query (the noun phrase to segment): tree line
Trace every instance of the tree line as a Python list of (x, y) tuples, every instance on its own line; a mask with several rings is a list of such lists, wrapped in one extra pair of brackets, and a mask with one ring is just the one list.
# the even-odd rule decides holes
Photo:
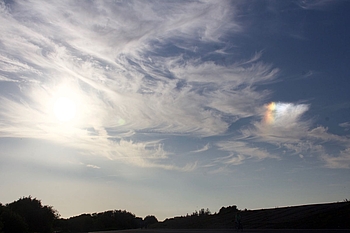
[(156, 224), (154, 224), (150, 227), (157, 229), (205, 229), (228, 228), (234, 228), (234, 222), (233, 222), (235, 215), (239, 210), (238, 210), (236, 205), (233, 206), (223, 207), (218, 211), (220, 212), (212, 214), (208, 207), (205, 209), (203, 208), (198, 211), (196, 210), (191, 214), (186, 213), (186, 216), (181, 216), (170, 218)]
[(66, 219), (60, 218), (59, 212), (51, 206), (43, 205), (40, 200), (29, 196), (5, 205), (0, 204), (0, 233), (31, 233), (35, 232), (40, 233), (63, 232), (85, 232), (94, 231), (117, 230), (140, 228), (146, 228), (150, 225), (158, 222), (157, 217), (150, 215), (145, 217), (144, 219), (137, 217), (133, 214), (124, 210), (112, 210), (99, 213), (89, 214), (84, 214)]
[(82, 214), (78, 216), (72, 217), (68, 219), (58, 219), (56, 226), (56, 229), (61, 232), (82, 232), (99, 231), (120, 230), (142, 228), (147, 228), (151, 224), (157, 223), (159, 221), (153, 216), (147, 216), (143, 219), (139, 217), (137, 217), (133, 214), (124, 210), (110, 210), (105, 212), (90, 214)]
[(49, 233), (53, 231), (55, 220), (57, 220), (59, 216), (58, 212), (50, 206), (43, 206), (40, 200), (30, 197), (25, 197), (6, 205), (2, 205), (0, 202), (0, 233), (13, 233), (32, 232)]

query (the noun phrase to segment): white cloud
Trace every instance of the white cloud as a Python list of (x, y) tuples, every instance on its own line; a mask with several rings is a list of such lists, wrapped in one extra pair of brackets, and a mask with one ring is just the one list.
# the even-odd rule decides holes
[(330, 0), (300, 0), (296, 2), (300, 7), (306, 10), (321, 10), (327, 8), (325, 7), (329, 7), (329, 5), (334, 4), (334, 1)]
[[(264, 106), (264, 111), (262, 111), (262, 120), (253, 122), (253, 127), (244, 127), (241, 131), (242, 135), (241, 140), (246, 139), (274, 145), (277, 149), (281, 150), (285, 153), (297, 155), (301, 158), (304, 158), (305, 156), (318, 158), (325, 162), (325, 166), (335, 168), (348, 167), (347, 162), (347, 157), (346, 152), (350, 145), (349, 137), (336, 135), (328, 132), (328, 129), (322, 126), (312, 127), (311, 121), (302, 118), (303, 114), (309, 109), (309, 106), (304, 104), (280, 103), (275, 103), (273, 102)], [(339, 147), (339, 151), (333, 150), (332, 153), (327, 153), (329, 147), (325, 144), (331, 142)], [(234, 143), (232, 145), (231, 151), (235, 150)], [(343, 166), (340, 162), (344, 162)]]
[(270, 66), (259, 62), (254, 58), (250, 61), (246, 62), (246, 64), (242, 64), (242, 62), (228, 66), (219, 66), (212, 62), (191, 61), (186, 61), (186, 64), (181, 64), (182, 60), (170, 60), (168, 61), (171, 72), (175, 74), (179, 79), (183, 79), (189, 82), (209, 83), (222, 84), (227, 84), (233, 87), (240, 87), (243, 85), (249, 86), (254, 84), (261, 83), (268, 81), (272, 79), (276, 78), (276, 74), (278, 73), (278, 69), (274, 69)]
[(245, 156), (244, 156), (240, 154), (234, 155), (233, 153), (228, 156), (223, 158), (221, 158), (222, 162), (229, 165), (237, 165), (242, 164), (245, 159), (246, 159)]
[[(300, 154), (317, 146), (314, 141), (335, 141), (347, 144), (349, 139), (328, 133), (322, 126), (310, 130), (311, 123), (300, 118), (310, 107), (304, 104), (276, 103), (277, 108), (269, 113), (273, 118), (273, 123), (266, 121), (266, 109), (262, 110), (261, 105), (266, 102), (271, 92), (256, 87), (276, 80), (279, 70), (260, 61), (262, 53), (256, 53), (253, 57), (231, 64), (221, 65), (202, 57), (208, 54), (225, 54), (226, 43), (223, 39), (228, 34), (241, 33), (243, 28), (236, 19), (235, 3), (229, 1), (181, 2), (159, 2), (155, 4), (139, 1), (128, 1), (129, 4), (105, 2), (74, 2), (70, 1), (48, 2), (25, 1), (8, 4), (1, 3), (0, 26), (0, 85), (6, 81), (13, 88), (5, 94), (1, 92), (0, 137), (24, 137), (48, 140), (80, 149), (82, 153), (97, 151), (99, 155), (144, 167), (161, 167), (167, 169), (190, 170), (197, 166), (190, 162), (184, 167), (170, 163), (172, 154), (164, 150), (161, 140), (156, 141), (144, 137), (136, 142), (130, 138), (141, 133), (156, 133), (160, 139), (170, 135), (177, 135), (201, 137), (224, 135), (232, 124), (242, 118), (255, 117), (265, 114), (265, 120), (253, 122), (253, 126), (242, 129), (243, 137), (281, 146)], [(276, 157), (265, 150), (253, 146), (249, 143), (224, 141), (215, 145), (221, 150), (233, 153), (229, 161), (237, 164), (248, 158), (263, 159)], [(64, 124), (57, 122), (53, 112), (54, 101), (64, 95), (69, 95), (77, 107), (77, 114), (73, 121)], [(208, 144), (195, 152), (199, 153), (211, 148)], [(301, 139), (309, 139), (309, 143), (302, 144)], [(195, 53), (206, 48), (206, 54)], [(188, 56), (187, 51), (195, 55)]]
[(279, 157), (270, 153), (266, 150), (258, 147), (252, 146), (248, 143), (245, 142), (232, 140), (233, 141), (224, 141), (216, 143), (216, 147), (217, 146), (219, 150), (230, 152), (231, 155), (225, 159), (225, 163), (227, 163), (235, 165), (240, 164), (246, 159), (255, 159), (260, 160), (268, 158), (277, 158)]
[(350, 145), (350, 141), (349, 138), (343, 136), (339, 136), (334, 134), (328, 133), (328, 129), (322, 126), (319, 126), (309, 131), (307, 136), (310, 137), (320, 140), (325, 141), (334, 141), (336, 142), (345, 144)]
[[(237, 32), (242, 29), (234, 20), (234, 6), (229, 2), (195, 2), (179, 3), (161, 2), (155, 5), (137, 1), (125, 4), (101, 2), (83, 3), (77, 4), (69, 1), (39, 3), (35, 2), (13, 2), (8, 10), (3, 4), (1, 19), (1, 40), (3, 49), (0, 55), (0, 64), (3, 80), (17, 82), (22, 93), (12, 93), (19, 96), (16, 100), (3, 97), (2, 115), (7, 121), (3, 125), (2, 134), (8, 136), (22, 136), (57, 140), (57, 134), (88, 135), (88, 129), (105, 133), (105, 137), (116, 137), (120, 134), (129, 135), (141, 130), (172, 134), (210, 136), (225, 133), (230, 123), (222, 118), (223, 114), (232, 115), (236, 119), (253, 115), (258, 101), (265, 97), (267, 93), (261, 93), (255, 90), (254, 86), (262, 82), (275, 78), (277, 71), (269, 66), (257, 61), (256, 56), (250, 61), (226, 67), (194, 59), (186, 60), (186, 65), (181, 65), (181, 54), (169, 58), (167, 54), (151, 55), (158, 47), (167, 43), (180, 44), (185, 41), (192, 45), (220, 42), (222, 36), (228, 33)], [(63, 132), (63, 128), (55, 129), (57, 124), (52, 116), (50, 107), (54, 99), (59, 97), (62, 85), (69, 92), (74, 93), (78, 107), (76, 120), (68, 132)], [(242, 91), (239, 87), (243, 85), (247, 86)], [(183, 82), (183, 87), (177, 87)]]
[(345, 131), (348, 131), (350, 128), (350, 122), (342, 122), (344, 123), (340, 123), (339, 126), (343, 128), (344, 128)]
[(87, 164), (86, 166), (90, 168), (96, 169), (100, 169), (100, 167), (95, 165)]
[(201, 148), (197, 150), (193, 151), (190, 152), (192, 153), (199, 153), (209, 150), (211, 147), (209, 143), (207, 144)]
[(326, 162), (326, 166), (330, 168), (337, 168), (335, 169), (344, 168), (350, 168), (350, 148), (348, 148), (344, 150), (340, 152), (341, 153), (337, 156), (333, 156), (326, 154), (322, 155), (322, 159)]
[[(168, 39), (203, 41), (217, 41), (223, 35), (232, 29), (236, 30), (240, 28), (233, 19), (232, 11), (227, 10), (232, 6), (228, 2), (214, 3), (208, 2), (204, 4), (195, 2), (186, 4), (166, 3), (151, 6), (141, 2), (132, 2), (127, 5), (105, 5), (105, 3), (91, 3), (77, 7), (75, 3), (62, 1), (53, 5), (46, 3), (41, 4), (22, 2), (13, 5), (10, 14), (4, 18), (8, 23), (1, 28), (4, 32), (2, 38), (7, 54), (2, 56), (2, 60), (11, 76), (28, 84), (28, 81), (35, 81), (47, 86), (47, 91), (51, 91), (54, 85), (60, 85), (60, 80), (69, 80), (75, 84), (75, 91), (85, 95), (83, 101), (90, 110), (84, 116), (86, 121), (94, 127), (108, 127), (118, 124), (114, 121), (125, 123), (123, 127), (133, 131), (148, 129), (159, 132), (181, 134), (189, 133), (204, 136), (222, 134), (228, 129), (229, 123), (221, 119), (221, 113), (245, 117), (254, 114), (256, 102), (267, 95), (255, 91), (253, 85), (274, 78), (276, 71), (261, 63), (253, 63), (247, 68), (237, 65), (225, 67), (208, 62), (181, 66), (159, 56), (151, 58), (158, 63), (145, 63), (144, 56), (153, 51), (152, 41), (164, 41)], [(191, 83), (196, 79), (196, 74), (201, 75), (207, 73), (207, 80), (202, 80), (200, 85)], [(187, 84), (181, 90), (176, 87), (182, 80)], [(206, 82), (209, 86), (203, 94), (199, 93)], [(249, 86), (241, 91), (237, 88), (243, 84)], [(171, 72), (177, 78), (172, 80), (168, 77)], [(33, 20), (33, 24), (26, 23)], [(7, 57), (14, 57), (10, 61)]]
[(268, 105), (264, 105), (264, 110), (262, 111), (263, 119), (259, 122), (253, 122), (254, 128), (243, 129), (242, 133), (247, 136), (252, 136), (257, 138), (257, 140), (274, 143), (279, 143), (298, 142), (300, 139), (305, 137), (310, 125), (309, 121), (303, 121), (301, 117), (309, 108), (309, 106), (304, 104), (280, 103), (275, 103), (273, 102)]
[(0, 82), (19, 82), (16, 80), (14, 80), (1, 75), (0, 76)]

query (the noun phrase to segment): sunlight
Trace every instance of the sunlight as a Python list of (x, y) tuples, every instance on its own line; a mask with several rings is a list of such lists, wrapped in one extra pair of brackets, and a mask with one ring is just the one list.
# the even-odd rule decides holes
[(73, 120), (76, 114), (76, 105), (74, 101), (66, 97), (60, 97), (55, 101), (54, 108), (54, 112), (56, 119), (62, 122), (67, 122)]

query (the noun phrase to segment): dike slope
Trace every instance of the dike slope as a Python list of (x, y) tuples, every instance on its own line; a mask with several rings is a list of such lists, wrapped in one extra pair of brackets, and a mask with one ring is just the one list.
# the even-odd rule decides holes
[[(316, 204), (268, 209), (252, 210), (241, 211), (243, 225), (245, 229), (350, 229), (350, 202), (342, 202), (340, 203)], [(158, 229), (223, 229), (234, 228), (234, 223), (235, 215), (237, 212), (236, 206), (221, 208), (219, 213), (215, 214), (199, 215), (195, 215), (183, 217), (177, 217), (165, 220), (151, 226), (151, 228)]]

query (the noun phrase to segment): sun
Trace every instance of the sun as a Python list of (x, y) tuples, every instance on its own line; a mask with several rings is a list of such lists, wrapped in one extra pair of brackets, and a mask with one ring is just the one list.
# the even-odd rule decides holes
[(55, 116), (59, 121), (64, 122), (68, 122), (73, 120), (76, 114), (76, 106), (75, 102), (71, 99), (67, 97), (61, 97), (57, 98), (54, 104), (54, 112)]

